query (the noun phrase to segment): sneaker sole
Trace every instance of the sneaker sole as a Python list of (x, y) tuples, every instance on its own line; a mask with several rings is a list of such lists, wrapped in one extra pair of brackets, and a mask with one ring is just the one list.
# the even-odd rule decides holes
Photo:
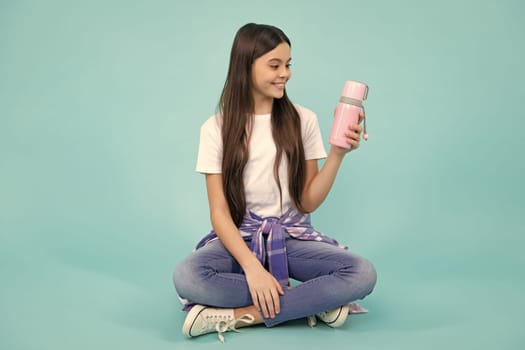
[[(182, 331), (183, 335), (184, 335), (189, 338), (193, 337), (191, 334), (191, 330), (200, 313), (206, 309), (207, 307), (200, 305), (195, 305), (195, 306), (191, 308), (186, 317), (186, 320), (183, 325)], [(191, 323), (186, 321), (191, 319)]]

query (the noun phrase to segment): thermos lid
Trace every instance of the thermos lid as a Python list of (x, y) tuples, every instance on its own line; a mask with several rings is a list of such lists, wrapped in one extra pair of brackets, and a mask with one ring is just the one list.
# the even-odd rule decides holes
[(366, 100), (368, 91), (368, 86), (364, 83), (361, 82), (348, 80), (349, 81), (346, 81), (343, 89), (342, 96), (351, 98), (359, 100)]

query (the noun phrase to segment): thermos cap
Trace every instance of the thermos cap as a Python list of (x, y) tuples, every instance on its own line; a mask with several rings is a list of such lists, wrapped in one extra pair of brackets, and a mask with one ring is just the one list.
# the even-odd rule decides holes
[(368, 91), (368, 86), (364, 83), (361, 82), (348, 80), (349, 81), (346, 81), (343, 89), (342, 96), (351, 98), (359, 100), (366, 100)]

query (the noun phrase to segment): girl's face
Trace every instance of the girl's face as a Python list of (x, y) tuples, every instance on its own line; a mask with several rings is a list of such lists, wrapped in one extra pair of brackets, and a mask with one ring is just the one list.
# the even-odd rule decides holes
[(286, 83), (291, 77), (290, 64), (291, 59), (290, 54), (290, 46), (286, 43), (281, 43), (272, 50), (256, 59), (252, 65), (253, 95), (256, 108), (273, 103), (274, 98), (278, 99), (283, 97)]

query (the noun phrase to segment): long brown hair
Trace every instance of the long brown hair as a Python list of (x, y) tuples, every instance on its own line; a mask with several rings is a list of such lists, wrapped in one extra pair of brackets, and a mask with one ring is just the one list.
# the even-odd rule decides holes
[[(290, 40), (280, 29), (273, 26), (250, 23), (240, 28), (235, 36), (231, 51), (228, 73), (221, 96), (219, 106), (222, 117), (222, 134), (223, 152), (222, 165), (223, 187), (231, 215), (236, 225), (240, 226), (246, 211), (246, 202), (243, 178), (244, 169), (249, 157), (249, 139), (252, 127), (254, 109), (252, 73), (252, 65), (257, 58), (272, 50), (281, 43), (286, 43), (291, 46)], [(301, 196), (304, 186), (306, 171), (306, 164), (301, 133), (301, 122), (298, 112), (287, 96), (286, 90), (282, 98), (273, 100), (271, 120), (273, 138), (276, 146), (276, 156), (274, 166), (274, 176), (278, 186), (282, 202), (282, 191), (278, 171), (283, 154), (288, 158), (288, 191), (295, 207), (302, 212), (306, 212), (301, 204)]]

